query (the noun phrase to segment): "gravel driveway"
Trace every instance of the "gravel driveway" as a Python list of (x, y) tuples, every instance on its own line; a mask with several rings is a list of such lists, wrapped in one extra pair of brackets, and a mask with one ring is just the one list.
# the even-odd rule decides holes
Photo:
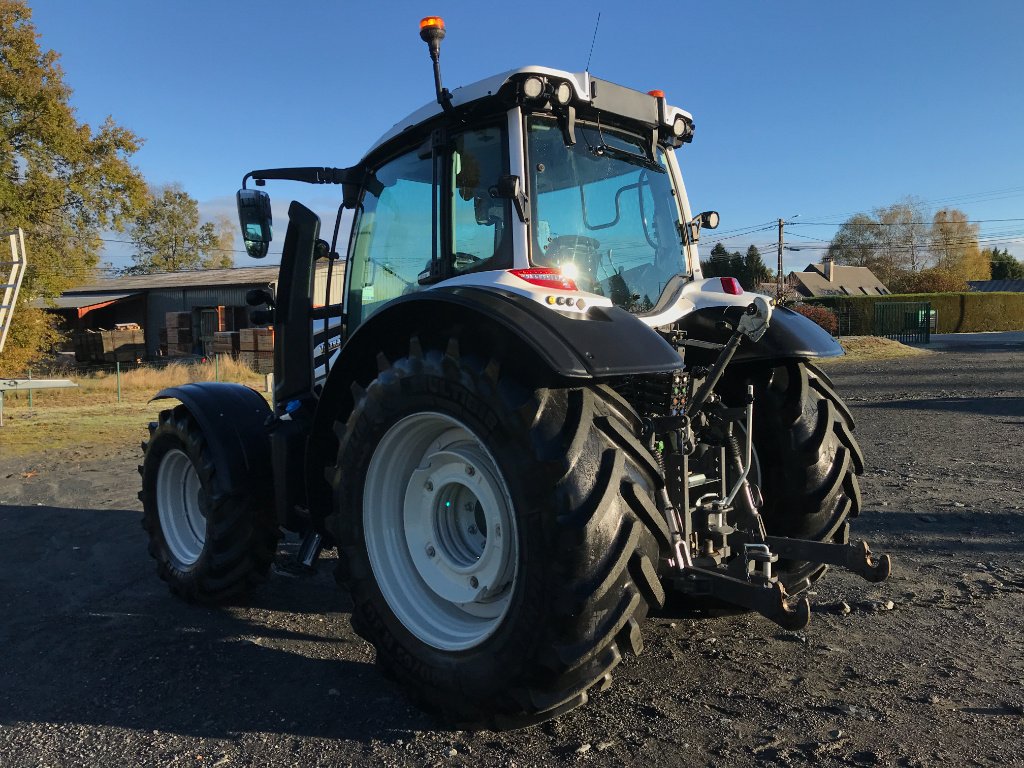
[(329, 560), (311, 577), (277, 576), (244, 604), (214, 610), (183, 605), (157, 580), (140, 525), (136, 445), (102, 455), (80, 447), (0, 463), (0, 766), (81, 765), (236, 766), (642, 764), (655, 765), (1021, 765), (1024, 743), (1024, 350), (987, 347), (877, 363), (838, 362), (828, 368), (854, 411), (868, 464), (862, 484), (865, 510), (852, 532), (896, 559), (894, 578), (878, 586), (834, 570), (818, 585), (812, 624), (804, 633), (789, 633), (754, 615), (671, 612), (647, 620), (645, 653), (618, 666), (613, 687), (579, 710), (541, 727), (506, 733), (448, 731), (406, 703), (400, 690), (375, 671), (372, 649), (350, 631), (348, 600), (334, 588)]

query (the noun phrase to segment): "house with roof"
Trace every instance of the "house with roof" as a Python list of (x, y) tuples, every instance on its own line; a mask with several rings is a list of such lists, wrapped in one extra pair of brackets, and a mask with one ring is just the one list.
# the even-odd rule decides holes
[(827, 296), (868, 296), (887, 295), (891, 293), (867, 267), (835, 265), (833, 260), (825, 258), (821, 264), (809, 264), (803, 272), (791, 272), (787, 279), (798, 295), (805, 298)]

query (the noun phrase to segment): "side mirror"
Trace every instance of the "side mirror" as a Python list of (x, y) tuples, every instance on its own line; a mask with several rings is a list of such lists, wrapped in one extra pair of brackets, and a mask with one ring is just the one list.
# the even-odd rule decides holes
[(270, 198), (268, 194), (260, 190), (246, 189), (241, 189), (236, 194), (240, 225), (246, 250), (249, 256), (255, 258), (263, 258), (267, 255), (272, 236), (272, 216)]

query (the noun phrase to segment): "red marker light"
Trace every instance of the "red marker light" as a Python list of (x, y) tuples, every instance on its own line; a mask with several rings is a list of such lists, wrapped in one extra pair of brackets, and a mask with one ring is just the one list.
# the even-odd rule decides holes
[(648, 95), (657, 98), (664, 98), (665, 96), (664, 91), (658, 89), (648, 91)]
[(744, 290), (738, 280), (732, 277), (721, 277), (720, 280), (723, 291), (728, 294), (733, 295), (742, 295)]
[(564, 276), (560, 270), (551, 268), (509, 269), (511, 274), (531, 284), (554, 290), (577, 291), (577, 287), (574, 281)]

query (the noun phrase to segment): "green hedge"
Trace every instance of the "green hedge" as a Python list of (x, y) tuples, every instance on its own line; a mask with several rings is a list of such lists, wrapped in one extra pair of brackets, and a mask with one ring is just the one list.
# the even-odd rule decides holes
[(907, 301), (930, 302), (937, 315), (935, 333), (945, 333), (1024, 330), (1024, 293), (1002, 292), (988, 293), (980, 292), (913, 294), (876, 296), (832, 296), (812, 298), (807, 301), (850, 313), (851, 327), (860, 329), (859, 333), (868, 334), (873, 333), (874, 304)]

